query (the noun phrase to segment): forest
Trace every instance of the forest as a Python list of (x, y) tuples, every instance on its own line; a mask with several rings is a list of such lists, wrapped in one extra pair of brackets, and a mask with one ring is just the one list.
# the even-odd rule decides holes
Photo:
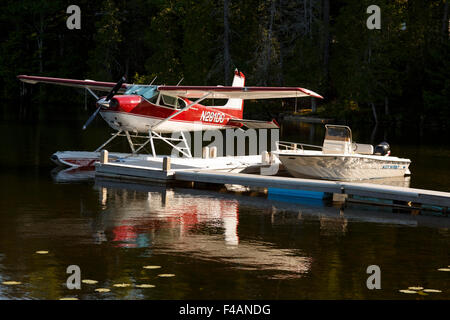
[[(4, 0), (0, 3), (0, 75), (1, 117), (33, 120), (51, 117), (51, 110), (61, 109), (61, 103), (74, 105), (66, 113), (87, 115), (84, 108), (76, 108), (76, 104), (84, 106), (85, 91), (47, 85), (32, 86), (20, 83), (15, 76), (22, 74), (116, 82), (124, 74), (129, 83), (149, 83), (156, 77), (157, 84), (177, 84), (180, 80), (187, 85), (230, 85), (235, 67), (244, 72), (247, 86), (297, 86), (310, 89), (322, 95), (325, 99), (317, 101), (288, 99), (262, 102), (266, 110), (261, 115), (293, 112), (296, 107), (308, 109), (314, 104), (315, 115), (341, 120), (374, 123), (408, 123), (413, 125), (447, 127), (450, 117), (450, 53), (449, 0), (221, 0), (128, 0), (78, 1)], [(79, 6), (81, 13), (81, 29), (69, 29), (66, 24), (68, 18), (67, 7), (73, 4)], [(369, 29), (367, 8), (376, 4), (380, 9), (380, 29)], [(257, 109), (251, 101), (247, 110), (253, 114)]]

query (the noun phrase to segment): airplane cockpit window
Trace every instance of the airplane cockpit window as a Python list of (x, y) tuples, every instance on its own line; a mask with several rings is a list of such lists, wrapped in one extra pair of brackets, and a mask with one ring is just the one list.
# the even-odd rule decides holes
[(139, 95), (143, 97), (148, 100), (150, 100), (159, 94), (158, 93), (156, 86), (151, 86), (133, 85), (124, 92), (125, 95)]
[[(156, 104), (160, 93), (157, 89), (157, 86), (139, 85), (133, 85), (127, 89), (124, 93), (124, 95), (137, 95), (141, 96), (150, 102)], [(182, 99), (175, 97), (165, 95), (161, 95), (159, 102), (160, 105), (169, 107), (177, 109), (183, 108), (186, 106), (186, 102)]]
[(161, 97), (160, 104), (166, 106), (174, 107), (175, 109), (179, 109), (185, 107), (186, 105), (185, 101), (179, 98), (163, 95), (161, 95)]
[(179, 108), (183, 108), (186, 107), (186, 102), (182, 99), (178, 98), (177, 100), (178, 106)]

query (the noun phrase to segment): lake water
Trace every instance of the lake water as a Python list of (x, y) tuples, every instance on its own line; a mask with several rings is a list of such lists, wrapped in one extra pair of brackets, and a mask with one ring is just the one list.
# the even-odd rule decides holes
[[(71, 297), (82, 299), (432, 299), (450, 299), (450, 272), (437, 271), (450, 265), (450, 218), (397, 213), (383, 208), (350, 206), (344, 209), (317, 202), (292, 203), (244, 194), (232, 194), (217, 190), (187, 189), (113, 182), (106, 180), (86, 180), (93, 172), (80, 172), (70, 175), (56, 170), (48, 158), (56, 150), (92, 150), (108, 138), (108, 128), (98, 120), (85, 133), (80, 130), (84, 119), (61, 122), (19, 123), (0, 123), (2, 133), (0, 219), (0, 299), (57, 299)], [(353, 139), (362, 143), (389, 141), (394, 155), (411, 158), (411, 186), (450, 192), (450, 148), (443, 133), (404, 131), (392, 128), (386, 131), (379, 129), (373, 135), (364, 128), (353, 128)], [(285, 124), (281, 132), (282, 140), (321, 144), (324, 132), (321, 126)], [(66, 268), (71, 265), (80, 266), (82, 279), (97, 280), (96, 284), (82, 283), (80, 290), (68, 290)], [(368, 290), (366, 268), (371, 265), (379, 265), (381, 272), (381, 290)], [(406, 294), (398, 291), (413, 286), (439, 290), (443, 292)], [(107, 288), (109, 292), (95, 292), (96, 288)], [(150, 284), (155, 287), (141, 288), (141, 284)], [(16, 285), (8, 285), (8, 281), (17, 281)]]

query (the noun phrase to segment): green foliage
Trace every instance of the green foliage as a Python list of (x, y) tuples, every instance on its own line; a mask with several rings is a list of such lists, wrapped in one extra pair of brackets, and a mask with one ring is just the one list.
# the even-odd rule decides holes
[[(379, 121), (418, 121), (422, 119), (447, 123), (450, 117), (450, 78), (448, 17), (448, 0), (380, 0), (375, 3), (381, 8), (381, 30), (368, 30), (366, 8), (374, 2), (370, 0), (250, 0), (246, 1), (224, 0), (104, 0), (100, 2), (81, 0), (77, 2), (81, 9), (81, 30), (67, 30), (66, 25), (68, 0), (25, 0), (19, 1), (5, 0), (0, 3), (0, 80), (2, 100), (23, 101), (30, 99), (41, 104), (41, 110), (47, 110), (49, 103), (69, 99), (83, 103), (85, 96), (66, 88), (42, 86), (36, 87), (27, 86), (28, 92), (33, 89), (33, 94), (20, 98), (20, 87), (15, 75), (27, 74), (110, 81), (115, 81), (125, 74), (129, 82), (150, 83), (157, 75), (156, 84), (175, 84), (183, 78), (183, 84), (204, 85), (225, 84), (227, 64), (231, 69), (238, 68), (246, 74), (247, 85), (288, 86), (306, 87), (325, 96), (325, 101), (318, 101), (318, 115), (348, 120), (373, 121), (373, 105)], [(275, 115), (280, 109), (280, 103), (263, 101), (263, 105)], [(250, 113), (256, 113), (262, 108), (248, 104)], [(293, 101), (283, 101), (292, 110)], [(227, 5), (228, 15), (223, 14)]]
[(448, 122), (450, 118), (450, 59), (442, 59), (442, 57), (450, 57), (450, 45), (447, 41), (441, 47), (433, 48), (427, 57), (427, 66), (425, 75), (426, 79), (426, 85), (423, 91), (424, 111), (427, 117), (433, 116)]
[(317, 108), (317, 114), (319, 117), (337, 119), (347, 121), (357, 121), (360, 119), (366, 119), (371, 116), (367, 109), (361, 108), (359, 104), (354, 100), (345, 99), (339, 100), (336, 99), (328, 103), (321, 106)]
[(106, 0), (97, 16), (99, 16), (95, 24), (97, 32), (94, 37), (95, 46), (89, 53), (89, 64), (91, 71), (90, 76), (97, 79), (103, 79), (106, 81), (113, 81), (114, 75), (120, 72), (121, 66), (119, 58), (120, 54), (120, 46), (123, 37), (120, 29), (121, 25), (121, 13), (119, 9), (116, 5), (113, 0)]

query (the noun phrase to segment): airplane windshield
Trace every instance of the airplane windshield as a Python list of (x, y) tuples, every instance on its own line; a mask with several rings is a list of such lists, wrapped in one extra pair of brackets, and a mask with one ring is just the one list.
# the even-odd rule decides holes
[(155, 86), (150, 86), (144, 85), (146, 86), (138, 85), (133, 85), (123, 93), (126, 95), (139, 95), (143, 97), (148, 100), (152, 99), (152, 98), (158, 94), (157, 87)]

